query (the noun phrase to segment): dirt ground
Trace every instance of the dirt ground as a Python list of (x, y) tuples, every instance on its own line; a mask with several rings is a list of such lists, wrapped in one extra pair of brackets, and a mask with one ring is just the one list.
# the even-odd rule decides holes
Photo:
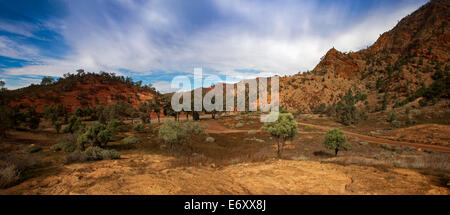
[(0, 191), (1, 194), (139, 194), (214, 194), (318, 194), (322, 195), (333, 194), (433, 194), (449, 195), (449, 190), (443, 187), (433, 185), (435, 178), (421, 174), (415, 171), (400, 169), (384, 169), (353, 165), (345, 166), (336, 164), (308, 161), (271, 160), (259, 163), (245, 163), (219, 168), (212, 166), (188, 167), (168, 168), (171, 158), (166, 156), (143, 154), (130, 154), (117, 161), (103, 161), (91, 163), (75, 164), (65, 166), (54, 175), (36, 178), (25, 182), (15, 187)]
[(384, 133), (383, 136), (385, 138), (404, 141), (413, 142), (424, 144), (429, 144), (433, 145), (449, 147), (450, 145), (450, 125), (428, 124), (422, 124), (406, 128), (402, 128), (390, 131)]
[[(155, 131), (156, 124), (147, 127), (145, 132), (138, 133), (131, 131), (120, 133), (108, 146), (121, 152), (121, 159), (63, 165), (65, 153), (52, 151), (48, 148), (59, 140), (63, 134), (58, 135), (47, 129), (35, 133), (14, 131), (10, 133), (10, 138), (1, 144), (0, 153), (7, 154), (14, 152), (21, 153), (25, 156), (35, 156), (42, 160), (40, 167), (26, 174), (25, 178), (21, 183), (6, 189), (0, 189), (0, 194), (143, 194), (325, 194), (373, 194), (450, 195), (450, 190), (448, 184), (450, 180), (449, 153), (435, 148), (425, 151), (413, 145), (403, 145), (394, 140), (379, 138), (366, 140), (372, 136), (346, 131), (352, 150), (342, 151), (337, 158), (330, 152), (324, 149), (321, 143), (325, 132), (331, 125), (322, 118), (299, 121), (299, 134), (296, 139), (287, 143), (280, 159), (276, 157), (274, 144), (269, 135), (260, 129), (262, 125), (257, 116), (229, 116), (216, 120), (201, 120), (199, 124), (207, 126), (206, 132), (216, 140), (212, 142), (205, 142), (205, 137), (196, 138), (195, 153), (189, 158), (169, 153), (162, 147)], [(121, 138), (132, 135), (138, 137), (142, 143), (134, 149), (121, 150), (120, 145)], [(30, 144), (36, 144), (43, 147), (42, 152), (26, 155), (22, 149)], [(447, 147), (429, 144), (432, 147)], [(235, 128), (238, 123), (242, 125)]]

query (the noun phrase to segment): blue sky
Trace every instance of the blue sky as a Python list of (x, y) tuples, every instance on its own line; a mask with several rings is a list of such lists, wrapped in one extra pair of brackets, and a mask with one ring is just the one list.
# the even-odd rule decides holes
[(170, 91), (170, 80), (177, 75), (191, 75), (195, 67), (202, 67), (205, 74), (215, 74), (222, 78), (229, 76), (235, 81), (259, 76), (282, 75), (291, 75), (299, 72), (313, 69), (320, 59), (330, 48), (334, 47), (341, 51), (356, 51), (373, 44), (379, 35), (395, 26), (399, 20), (424, 4), (425, 0), (282, 0), (277, 1), (261, 0), (244, 0), (240, 1), (224, 0), (158, 0), (154, 1), (134, 0), (0, 0), (0, 79), (5, 81), (8, 88), (13, 89), (39, 82), (43, 76), (61, 77), (65, 73), (72, 73), (81, 68), (91, 72), (105, 71), (130, 76), (135, 80), (142, 80), (145, 84), (152, 83), (160, 91)]

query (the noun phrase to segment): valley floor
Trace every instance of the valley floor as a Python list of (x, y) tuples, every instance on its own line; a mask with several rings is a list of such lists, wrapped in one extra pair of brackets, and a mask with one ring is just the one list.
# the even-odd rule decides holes
[[(286, 145), (281, 159), (276, 157), (274, 144), (266, 132), (262, 131), (258, 116), (230, 116), (215, 120), (204, 119), (198, 123), (209, 126), (205, 131), (216, 140), (211, 143), (205, 141), (204, 137), (196, 138), (195, 153), (190, 157), (180, 157), (167, 152), (161, 145), (156, 130), (158, 124), (149, 124), (144, 132), (122, 131), (108, 147), (121, 151), (120, 160), (109, 160), (69, 164), (63, 165), (66, 153), (50, 151), (49, 147), (57, 142), (64, 134), (57, 134), (50, 128), (34, 132), (10, 131), (10, 138), (0, 145), (0, 155), (10, 155), (14, 153), (24, 157), (40, 159), (41, 165), (25, 174), (23, 180), (15, 186), (0, 190), (0, 194), (123, 194), (127, 195), (142, 194), (233, 194), (289, 194), (298, 195), (307, 194), (329, 195), (351, 194), (424, 195), (449, 195), (450, 172), (448, 146), (427, 144), (423, 149), (413, 143), (403, 144), (377, 136), (369, 136), (370, 131), (355, 131), (346, 128), (349, 142), (352, 146), (352, 150), (339, 152), (337, 156), (323, 148), (322, 142), (325, 131), (331, 127), (337, 127), (331, 120), (307, 116), (298, 120), (300, 132), (297, 138)], [(120, 149), (122, 137), (134, 136), (142, 140), (139, 145), (131, 149)], [(40, 145), (44, 150), (31, 154), (24, 153), (23, 149), (31, 144)], [(438, 139), (445, 141), (449, 134), (444, 132)], [(443, 131), (449, 130), (449, 125), (442, 125)], [(241, 121), (243, 126), (236, 127)], [(431, 136), (424, 133), (423, 137)], [(368, 125), (370, 130), (376, 130)], [(380, 131), (386, 129), (377, 127)]]

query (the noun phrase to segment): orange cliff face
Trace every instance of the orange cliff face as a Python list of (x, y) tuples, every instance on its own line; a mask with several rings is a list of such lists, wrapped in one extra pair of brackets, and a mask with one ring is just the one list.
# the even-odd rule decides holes
[(338, 73), (340, 75), (346, 78), (348, 78), (352, 77), (358, 72), (359, 68), (358, 64), (356, 62), (351, 55), (345, 55), (342, 53), (333, 48), (327, 52), (327, 53), (320, 63), (315, 67), (314, 71), (323, 71), (321, 70), (330, 71), (334, 71)]

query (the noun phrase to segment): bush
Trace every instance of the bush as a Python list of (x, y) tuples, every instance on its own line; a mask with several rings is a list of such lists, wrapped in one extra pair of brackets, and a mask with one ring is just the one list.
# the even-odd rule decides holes
[(185, 122), (182, 126), (180, 123), (172, 121), (167, 121), (162, 124), (159, 130), (159, 136), (165, 143), (170, 145), (170, 150), (176, 145), (183, 145), (189, 147), (191, 154), (193, 150), (192, 142), (194, 137), (204, 134), (204, 128), (196, 123), (191, 121)]
[(13, 165), (9, 165), (4, 168), (0, 169), (0, 188), (6, 188), (11, 186), (17, 184), (20, 179), (20, 171)]
[(120, 159), (120, 153), (117, 151), (113, 149), (111, 150), (104, 150), (100, 153), (102, 154), (102, 159), (105, 160), (109, 160)]
[(245, 125), (241, 122), (240, 122), (236, 124), (235, 127), (236, 128), (241, 128)]
[(133, 127), (134, 131), (139, 132), (143, 132), (144, 128), (145, 128), (144, 124), (137, 124)]
[(109, 142), (112, 135), (112, 132), (104, 125), (97, 122), (95, 122), (86, 129), (85, 133), (81, 134), (78, 138), (77, 141), (80, 146), (81, 149), (84, 149), (84, 145), (87, 144), (91, 144), (91, 146), (105, 146)]
[(255, 130), (249, 130), (248, 133), (250, 135), (254, 135), (258, 132)]
[(60, 121), (56, 121), (54, 124), (55, 129), (58, 134), (59, 134), (60, 131), (62, 126), (62, 122)]
[(36, 167), (36, 166), (40, 165), (40, 161), (37, 156), (24, 155), (22, 156), (16, 153), (10, 153), (6, 154), (0, 154), (0, 188), (5, 188), (17, 184), (22, 178), (22, 173)]
[(31, 145), (24, 149), (24, 152), (27, 153), (35, 153), (41, 151), (42, 149), (40, 146), (32, 144), (33, 145)]
[(80, 162), (89, 160), (90, 161), (106, 160), (115, 159), (119, 159), (120, 157), (120, 153), (115, 150), (106, 150), (96, 146), (92, 146), (94, 147), (89, 147), (83, 152), (77, 151), (71, 154), (69, 155), (71, 156), (66, 157), (66, 163), (72, 163), (68, 161), (76, 162)]
[(346, 149), (344, 150), (350, 149), (350, 145), (347, 143), (347, 139), (342, 130), (337, 128), (330, 130), (326, 133), (323, 143), (326, 149), (335, 150), (335, 156), (337, 156), (339, 150), (342, 149)]
[(103, 158), (103, 153), (104, 149), (101, 148), (96, 146), (90, 146), (92, 147), (88, 147), (84, 152), (86, 156), (87, 160), (102, 160)]
[(107, 128), (108, 129), (113, 133), (116, 133), (118, 131), (119, 127), (123, 126), (124, 124), (123, 122), (115, 120), (114, 118), (113, 120), (112, 120), (108, 123)]
[(395, 120), (391, 122), (391, 125), (395, 128), (399, 128), (401, 124), (399, 123), (401, 122)]
[(335, 112), (336, 112), (338, 118), (341, 123), (348, 126), (349, 125), (358, 123), (361, 119), (359, 117), (360, 115), (358, 110), (356, 106), (355, 105), (358, 101), (358, 100), (355, 96), (354, 97), (352, 92), (349, 88), (349, 90), (339, 102), (337, 103)]
[(130, 136), (125, 138), (121, 141), (125, 144), (128, 145), (133, 145), (141, 143), (139, 142), (141, 141), (137, 138), (133, 136)]
[(388, 122), (393, 123), (391, 122), (396, 121), (396, 117), (395, 113), (391, 113), (389, 118), (388, 121)]
[(207, 137), (206, 140), (206, 142), (210, 143), (214, 143), (215, 141), (216, 140), (212, 137)]
[(80, 129), (81, 129), (83, 125), (82, 122), (81, 118), (80, 118), (76, 116), (72, 116), (69, 118), (69, 122), (68, 124), (63, 130), (63, 132), (68, 133), (66, 132), (72, 133), (72, 134), (76, 132)]
[(159, 138), (160, 138), (166, 143), (172, 146), (179, 141), (180, 137), (181, 139), (179, 130), (180, 132), (179, 124), (175, 122), (171, 121), (165, 121), (161, 126), (159, 130)]
[(408, 126), (415, 125), (416, 124), (416, 120), (415, 122), (411, 117), (408, 116), (405, 122), (406, 125)]
[(75, 152), (68, 154), (65, 158), (65, 162), (63, 163), (68, 164), (78, 162), (84, 162), (88, 160), (86, 154), (83, 152), (79, 151), (75, 151)]
[(59, 143), (52, 146), (50, 149), (54, 151), (72, 152), (73, 152), (77, 149), (77, 145), (73, 142), (69, 141), (63, 141)]

